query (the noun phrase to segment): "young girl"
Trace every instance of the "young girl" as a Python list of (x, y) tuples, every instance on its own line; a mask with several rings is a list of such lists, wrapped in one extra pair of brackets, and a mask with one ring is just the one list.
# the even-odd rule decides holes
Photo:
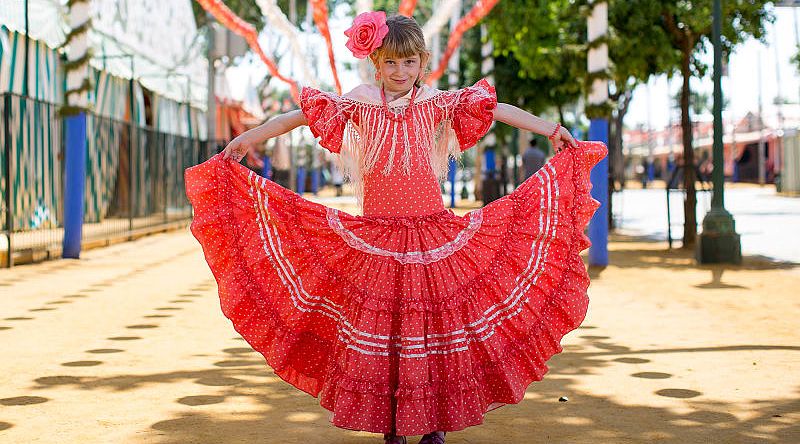
[[(510, 105), (497, 102), (494, 88), (484, 79), (470, 87), (447, 92), (423, 85), (428, 56), (421, 29), (413, 19), (374, 12), (359, 15), (348, 32), (348, 46), (358, 58), (368, 56), (375, 65), (377, 85), (362, 85), (342, 96), (307, 87), (301, 91), (301, 109), (280, 115), (234, 139), (219, 155), (186, 171), (186, 188), (196, 214), (191, 228), (218, 283), (222, 311), (245, 340), (264, 357), (278, 376), (318, 399), (336, 427), (382, 433), (387, 443), (406, 443), (405, 435), (424, 435), (421, 444), (442, 444), (446, 433), (482, 423), (486, 412), (502, 405), (519, 403), (530, 383), (541, 379), (548, 369), (545, 362), (561, 350), (561, 336), (578, 327), (586, 315), (588, 276), (579, 253), (590, 245), (582, 232), (598, 204), (590, 196), (589, 169), (605, 155), (604, 144), (575, 141), (567, 130)], [(474, 145), (496, 120), (549, 137), (560, 152), (511, 194), (460, 217), (444, 207), (438, 181), (446, 176), (448, 160)], [(251, 147), (305, 124), (325, 148), (340, 155), (364, 215), (356, 216), (314, 203), (247, 170), (237, 162)]]

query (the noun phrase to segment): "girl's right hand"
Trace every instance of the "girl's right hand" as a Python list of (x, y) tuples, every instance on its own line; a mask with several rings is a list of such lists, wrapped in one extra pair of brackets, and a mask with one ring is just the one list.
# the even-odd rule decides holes
[(562, 150), (567, 147), (576, 148), (577, 144), (575, 139), (567, 129), (559, 125), (557, 135), (556, 133), (552, 139), (550, 139), (553, 143), (555, 152), (558, 152)]
[(240, 162), (243, 157), (256, 145), (257, 142), (247, 131), (232, 140), (223, 150), (223, 159), (231, 158), (237, 162)]

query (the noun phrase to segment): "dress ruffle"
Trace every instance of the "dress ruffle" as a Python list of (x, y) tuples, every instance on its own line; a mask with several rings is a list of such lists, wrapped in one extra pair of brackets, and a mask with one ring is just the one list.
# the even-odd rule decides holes
[(490, 85), (486, 79), (482, 79), (472, 86), (455, 91), (459, 95), (453, 111), (452, 127), (458, 139), (460, 150), (463, 151), (475, 145), (488, 131), (494, 121), (494, 111), (497, 105), (497, 99), (494, 86)]
[(320, 145), (334, 153), (339, 153), (342, 145), (345, 126), (348, 119), (345, 111), (340, 107), (341, 97), (331, 93), (321, 91), (311, 87), (303, 87), (300, 96), (300, 107), (307, 120), (310, 129), (315, 138), (320, 137)]
[(238, 164), (215, 157), (186, 171), (187, 194), (196, 212), (191, 228), (218, 283), (222, 311), (241, 335), (285, 381), (318, 398), (321, 405), (332, 412), (331, 422), (338, 427), (381, 433), (416, 435), (436, 430), (454, 431), (482, 423), (485, 412), (498, 405), (520, 403), (529, 384), (542, 378), (548, 369), (546, 361), (561, 350), (560, 339), (582, 323), (587, 309), (588, 275), (579, 253), (590, 245), (583, 231), (599, 204), (590, 196), (589, 169), (607, 154), (604, 144), (579, 141), (579, 148), (562, 151), (509, 195), (460, 217), (448, 210), (416, 217), (375, 217), (355, 216), (317, 204), (258, 176)]

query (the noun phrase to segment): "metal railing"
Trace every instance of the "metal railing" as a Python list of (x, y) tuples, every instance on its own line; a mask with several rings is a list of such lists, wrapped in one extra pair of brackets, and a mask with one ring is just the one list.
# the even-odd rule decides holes
[[(183, 169), (202, 162), (216, 153), (218, 144), (166, 133), (97, 115), (88, 112), (85, 200), (82, 234), (83, 245), (135, 236), (189, 221), (193, 212), (184, 191)], [(4, 235), (0, 240), (0, 265), (8, 267), (16, 263), (38, 261), (60, 256), (63, 241), (64, 159), (63, 119), (59, 118), (57, 105), (13, 94), (0, 94), (0, 114), (3, 118), (0, 130), (0, 226)]]
[(63, 234), (63, 140), (62, 121), (58, 118), (57, 105), (10, 93), (0, 94), (0, 114), (2, 118), (2, 128), (0, 132), (0, 192), (1, 200), (0, 224), (5, 235), (0, 240), (0, 263), (6, 267), (16, 262), (46, 259), (53, 247), (60, 244)]

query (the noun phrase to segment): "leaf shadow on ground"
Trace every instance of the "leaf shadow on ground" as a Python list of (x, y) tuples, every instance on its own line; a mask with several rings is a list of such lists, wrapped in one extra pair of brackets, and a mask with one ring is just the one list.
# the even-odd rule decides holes
[[(791, 442), (800, 438), (800, 426), (793, 416), (800, 410), (800, 399), (756, 400), (746, 407), (751, 413), (748, 420), (740, 420), (729, 412), (731, 405), (704, 398), (702, 387), (686, 387), (650, 363), (648, 356), (667, 353), (705, 353), (712, 357), (717, 352), (772, 350), (790, 353), (800, 353), (800, 347), (748, 345), (719, 347), (633, 350), (597, 333), (593, 326), (584, 326), (572, 333), (579, 336), (565, 346), (565, 351), (549, 361), (551, 370), (543, 380), (529, 387), (524, 399), (517, 405), (505, 406), (487, 414), (484, 425), (448, 434), (448, 443), (545, 443), (648, 442), (654, 440), (671, 443), (702, 442)], [(313, 398), (283, 382), (266, 367), (262, 357), (241, 342), (242, 346), (228, 348), (210, 358), (208, 369), (146, 374), (123, 374), (107, 377), (50, 376), (37, 378), (34, 392), (46, 396), (49, 387), (64, 386), (93, 392), (98, 408), (102, 408), (102, 392), (131, 391), (146, 385), (196, 383), (196, 391), (176, 399), (153, 399), (154, 403), (173, 403), (175, 413), (151, 424), (142, 424), (141, 441), (162, 444), (207, 443), (381, 443), (380, 435), (338, 429), (328, 424), (328, 414)], [(681, 409), (657, 407), (658, 401), (648, 405), (626, 405), (608, 397), (591, 394), (580, 389), (579, 380), (610, 366), (625, 366), (630, 369), (630, 377), (651, 380), (653, 399), (680, 398)], [(568, 402), (559, 402), (559, 397), (568, 397)]]
[[(726, 272), (790, 270), (800, 268), (800, 264), (782, 261), (777, 261), (770, 258), (758, 255), (751, 255), (743, 256), (741, 264), (700, 264), (696, 261), (694, 251), (690, 249), (676, 248), (668, 249), (666, 242), (658, 242), (645, 237), (614, 234), (610, 236), (610, 248), (608, 252), (608, 259), (610, 266), (622, 269), (656, 269), (668, 271), (699, 270), (708, 270), (710, 278), (708, 282), (695, 286), (701, 289), (748, 289), (739, 285), (724, 282), (723, 276)], [(607, 267), (601, 266), (591, 266), (588, 271), (592, 279), (601, 277)], [(583, 252), (586, 260), (587, 253)]]

